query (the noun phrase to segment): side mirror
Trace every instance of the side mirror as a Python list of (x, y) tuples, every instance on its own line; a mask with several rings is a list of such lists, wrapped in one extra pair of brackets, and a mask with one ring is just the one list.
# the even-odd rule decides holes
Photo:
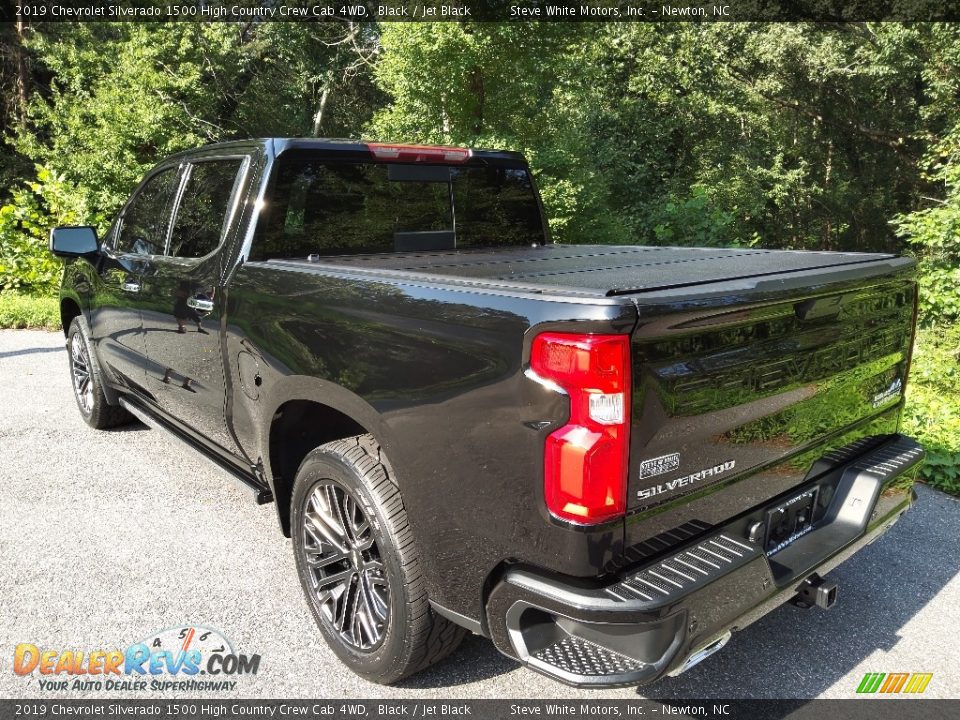
[(99, 244), (95, 228), (88, 226), (68, 226), (51, 229), (49, 246), (52, 253), (60, 257), (78, 257), (92, 254), (99, 251)]

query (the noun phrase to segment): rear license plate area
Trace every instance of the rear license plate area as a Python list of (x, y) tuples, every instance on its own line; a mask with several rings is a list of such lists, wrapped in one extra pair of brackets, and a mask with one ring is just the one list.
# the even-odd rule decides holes
[(786, 548), (797, 539), (812, 529), (819, 495), (819, 487), (814, 487), (803, 492), (767, 511), (766, 516), (766, 533), (764, 545), (766, 554), (770, 556)]

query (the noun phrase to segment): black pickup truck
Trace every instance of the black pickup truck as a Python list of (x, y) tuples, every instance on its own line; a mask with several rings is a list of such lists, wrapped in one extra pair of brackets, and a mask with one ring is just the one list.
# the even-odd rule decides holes
[(258, 503), (274, 502), (311, 611), (331, 649), (355, 672), (377, 682), (392, 683), (448, 655), (468, 631), (490, 637), (500, 651), (553, 678), (581, 686), (641, 684), (681, 672), (719, 649), (735, 631), (785, 601), (829, 608), (838, 589), (821, 575), (888, 529), (913, 502), (912, 482), (924, 451), (898, 432), (915, 322), (914, 261), (886, 254), (630, 246), (574, 246), (551, 243), (537, 191), (524, 157), (508, 152), (325, 140), (271, 139), (220, 144), (173, 156), (148, 173), (102, 241), (92, 228), (56, 228), (50, 249), (66, 261), (60, 302), (76, 399), (85, 421), (99, 429), (137, 418), (168, 431), (249, 487)]

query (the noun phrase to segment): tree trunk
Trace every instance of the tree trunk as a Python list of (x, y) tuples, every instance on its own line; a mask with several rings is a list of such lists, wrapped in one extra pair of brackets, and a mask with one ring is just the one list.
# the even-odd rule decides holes
[(470, 81), (470, 86), (475, 98), (476, 104), (474, 108), (474, 135), (478, 137), (482, 134), (484, 129), (485, 95), (485, 86), (483, 72), (480, 67), (474, 67), (471, 72)]
[(29, 86), (28, 65), (23, 43), (26, 26), (22, 18), (17, 18), (16, 23), (16, 42), (14, 51), (16, 66), (15, 88), (16, 104), (15, 116), (18, 122), (23, 127), (26, 123)]
[(329, 97), (330, 89), (329, 81), (324, 87), (321, 96), (318, 109), (314, 117), (313, 129), (312, 134), (315, 137), (320, 137), (324, 116), (325, 108)]
[[(829, 192), (832, 172), (833, 152), (834, 148), (832, 139), (828, 143), (828, 149), (825, 167), (824, 180), (824, 189), (825, 193)], [(822, 249), (826, 250), (830, 250), (834, 249), (831, 235), (832, 231), (832, 223), (829, 216), (825, 222)]]
[(441, 128), (444, 138), (444, 142), (450, 143), (450, 134), (451, 128), (450, 119), (447, 110), (447, 96), (445, 92), (441, 96), (441, 105), (440, 109), (441, 113)]

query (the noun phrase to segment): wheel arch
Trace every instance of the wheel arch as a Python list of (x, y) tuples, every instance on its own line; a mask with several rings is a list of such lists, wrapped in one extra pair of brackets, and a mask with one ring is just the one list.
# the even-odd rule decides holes
[(62, 329), (65, 338), (69, 332), (70, 325), (75, 318), (83, 314), (80, 305), (79, 300), (71, 296), (63, 296), (60, 301), (60, 314)]
[(381, 416), (369, 403), (342, 387), (316, 378), (296, 376), (285, 378), (276, 386), (264, 408), (263, 418), (268, 419), (261, 429), (260, 445), (264, 474), (274, 496), (279, 520), (284, 535), (290, 536), (291, 501), (293, 485), (296, 473), (305, 456), (315, 448), (325, 443), (362, 434), (371, 434), (389, 456), (389, 439)]

